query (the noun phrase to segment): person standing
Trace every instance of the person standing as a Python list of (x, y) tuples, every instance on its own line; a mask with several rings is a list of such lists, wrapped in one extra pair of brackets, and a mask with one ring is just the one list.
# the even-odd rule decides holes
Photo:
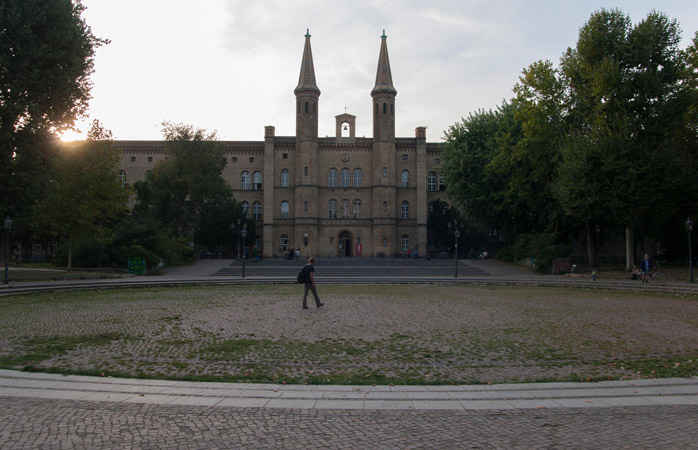
[(648, 283), (650, 271), (651, 269), (651, 262), (648, 254), (645, 254), (644, 257), (643, 261), (641, 263), (640, 268), (642, 272), (642, 282), (644, 283)]
[(307, 302), (308, 292), (311, 291), (314, 297), (316, 304), (318, 308), (322, 307), (325, 304), (321, 302), (319, 297), (317, 293), (316, 286), (314, 280), (314, 265), (317, 260), (313, 257), (309, 257), (307, 264), (303, 267), (304, 281), (304, 294), (303, 301), (302, 305), (303, 309), (308, 309)]

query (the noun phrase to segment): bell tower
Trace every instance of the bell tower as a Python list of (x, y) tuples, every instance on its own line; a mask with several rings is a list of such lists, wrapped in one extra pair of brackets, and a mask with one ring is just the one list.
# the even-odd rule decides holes
[(384, 29), (381, 41), (375, 86), (371, 92), (373, 120), (373, 188), (372, 215), (374, 219), (372, 242), (374, 249), (380, 249), (387, 254), (392, 254), (397, 250), (396, 221), (397, 217), (396, 200), (396, 188), (398, 180), (396, 172), (395, 117), (395, 99), (397, 92), (393, 84), (387, 46), (387, 37)]
[[(293, 201), (294, 235), (294, 247), (300, 247), (303, 254), (317, 254), (318, 244), (318, 218), (317, 214), (319, 210), (318, 199), (318, 125), (320, 89), (317, 87), (310, 41), (311, 36), (307, 30), (298, 85), (294, 91), (296, 99), (296, 136), (295, 159), (295, 193)], [(305, 203), (309, 206), (310, 215), (303, 213)]]

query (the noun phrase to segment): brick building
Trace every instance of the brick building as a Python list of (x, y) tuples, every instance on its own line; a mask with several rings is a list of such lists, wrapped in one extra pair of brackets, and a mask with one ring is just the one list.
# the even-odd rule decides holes
[[(371, 92), (373, 120), (373, 138), (356, 138), (355, 133), (355, 116), (346, 113), (336, 116), (336, 137), (319, 138), (318, 133), (319, 89), (316, 82), (309, 33), (305, 37), (305, 44), (298, 85), (295, 90), (296, 136), (276, 136), (274, 126), (265, 126), (264, 141), (223, 141), (228, 163), (222, 175), (234, 190), (234, 197), (256, 223), (258, 246), (265, 257), (281, 257), (291, 249), (300, 247), (303, 255), (338, 256), (392, 256), (410, 250), (425, 254), (429, 247), (427, 219), (430, 202), (444, 197), (439, 144), (426, 142), (426, 127), (417, 127), (413, 138), (395, 138), (396, 90), (393, 85), (385, 32), (382, 36), (375, 85)], [(124, 151), (120, 168), (122, 177), (130, 182), (142, 180), (157, 161), (165, 157), (166, 148), (164, 141), (117, 141), (116, 145)]]

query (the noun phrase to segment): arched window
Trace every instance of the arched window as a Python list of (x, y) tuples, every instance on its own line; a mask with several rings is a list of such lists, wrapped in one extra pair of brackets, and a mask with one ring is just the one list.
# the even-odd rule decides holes
[(261, 203), (257, 201), (253, 203), (252, 208), (252, 216), (253, 220), (261, 220), (262, 218), (262, 207)]
[(306, 165), (306, 167), (304, 167), (304, 176), (308, 176), (309, 174), (309, 169)]
[(119, 179), (121, 183), (122, 188), (123, 187), (125, 186), (127, 181), (126, 174), (125, 170), (120, 170), (119, 173)]
[(333, 168), (330, 168), (328, 172), (328, 187), (332, 188), (336, 188), (337, 187), (338, 179), (338, 173), (337, 169)]
[(428, 191), (436, 191), (438, 188), (437, 180), (437, 176), (435, 172), (429, 172), (427, 179), (427, 187)]
[(387, 238), (383, 238), (383, 247), (387, 247), (388, 245), (388, 243)]
[(287, 251), (288, 249), (288, 237), (286, 234), (282, 234), (280, 238), (280, 247), (282, 251)]
[(403, 235), (401, 241), (401, 250), (404, 252), (408, 251), (410, 248), (410, 239), (408, 235)]
[(243, 218), (248, 219), (249, 219), (249, 204), (247, 201), (243, 201), (241, 205), (242, 209), (242, 214)]
[(280, 207), (281, 218), (289, 218), (289, 203), (286, 201), (282, 201)]
[(331, 219), (336, 219), (337, 217), (337, 201), (335, 200), (330, 200), (328, 204), (328, 218)]
[(249, 172), (245, 171), (244, 170), (241, 174), (241, 189), (244, 190), (250, 190), (250, 177)]
[(403, 201), (401, 205), (401, 218), (404, 219), (408, 219), (409, 217), (409, 202), (407, 201)]
[(382, 175), (383, 177), (387, 177), (388, 173), (387, 167), (383, 167), (382, 171)]
[(290, 178), (288, 169), (283, 169), (281, 172), (281, 187), (289, 187)]
[(258, 171), (257, 171), (253, 173), (253, 184), (254, 190), (261, 190), (262, 188), (262, 173)]
[(349, 169), (345, 168), (340, 170), (340, 174), (341, 188), (346, 188), (350, 187), (350, 174)]
[(360, 169), (354, 169), (353, 174), (353, 186), (356, 188), (361, 188), (362, 186), (362, 170)]
[(362, 217), (362, 204), (360, 200), (355, 200), (353, 203), (353, 218), (358, 219)]
[(303, 206), (303, 211), (307, 213), (308, 211), (309, 213), (309, 203), (308, 201), (304, 201)]
[(401, 174), (401, 187), (405, 188), (409, 188), (410, 176), (409, 171), (405, 170), (403, 170)]
[(383, 203), (383, 214), (386, 215), (387, 215), (388, 211), (388, 204), (385, 200)]
[(345, 199), (343, 200), (342, 200), (340, 204), (341, 206), (340, 213), (340, 217), (344, 219), (349, 218), (350, 216), (349, 205), (349, 201)]

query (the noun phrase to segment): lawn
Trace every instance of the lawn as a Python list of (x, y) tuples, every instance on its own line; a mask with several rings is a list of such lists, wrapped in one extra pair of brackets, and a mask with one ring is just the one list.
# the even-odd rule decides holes
[(130, 377), (288, 383), (379, 384), (447, 384), (620, 379), (698, 375), (698, 297), (657, 293), (554, 288), (431, 285), (331, 285), (318, 287), (325, 307), (301, 310), (302, 287), (291, 285), (155, 288), (57, 292), (0, 298), (0, 368)]

